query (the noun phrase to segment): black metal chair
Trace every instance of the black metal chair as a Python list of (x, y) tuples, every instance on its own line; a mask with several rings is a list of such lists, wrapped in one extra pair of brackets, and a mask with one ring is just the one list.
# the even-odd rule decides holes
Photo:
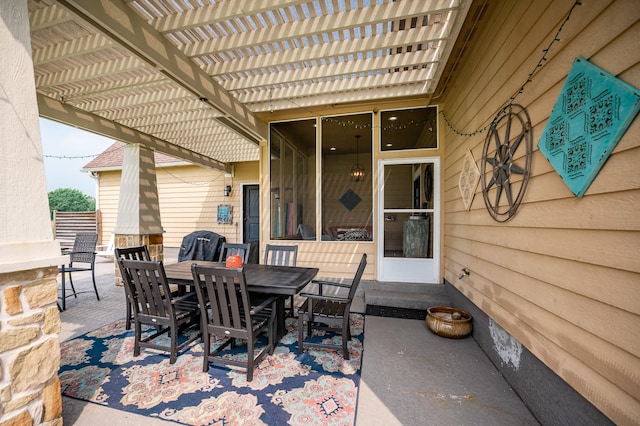
[[(132, 247), (124, 248), (117, 248), (114, 250), (116, 259), (151, 261), (151, 259), (147, 245)], [(132, 305), (134, 298), (129, 295), (129, 287), (124, 284), (126, 301), (126, 322), (125, 327), (127, 331), (131, 328), (131, 324), (134, 320)]]
[[(200, 310), (196, 301), (175, 297), (171, 294), (162, 261), (129, 260), (118, 258), (118, 264), (125, 284), (132, 299), (135, 331), (134, 356), (139, 356), (141, 347), (145, 347), (170, 352), (170, 364), (175, 363), (178, 351), (200, 338), (201, 334), (197, 333), (178, 344), (179, 334), (192, 325), (199, 324)], [(156, 327), (156, 332), (142, 339), (142, 324)], [(170, 346), (161, 345), (153, 340), (166, 332), (170, 339)]]
[(242, 259), (244, 264), (249, 262), (251, 243), (231, 243), (223, 242), (222, 244), (218, 261), (223, 263), (231, 254), (239, 255)]
[[(303, 353), (305, 347), (313, 347), (342, 349), (344, 358), (349, 360), (348, 342), (351, 338), (349, 323), (349, 317), (351, 305), (367, 263), (367, 255), (363, 254), (354, 278), (351, 284), (317, 280), (311, 282), (318, 285), (318, 294), (302, 292), (300, 295), (308, 298), (298, 311), (298, 353)], [(308, 342), (304, 340), (304, 321), (307, 321), (307, 338), (311, 338), (313, 329), (328, 330), (342, 334), (342, 345)], [(325, 287), (349, 288), (348, 296), (344, 297), (326, 294)]]
[[(261, 302), (258, 306), (252, 306), (247, 290), (243, 268), (208, 267), (195, 264), (191, 266), (201, 311), (202, 331), (204, 345), (203, 366), (203, 372), (208, 371), (210, 362), (219, 364), (246, 367), (247, 382), (252, 380), (254, 369), (267, 354), (272, 354), (276, 343), (274, 342), (275, 330), (276, 297), (269, 297)], [(220, 356), (219, 353), (229, 345), (235, 348), (235, 339), (245, 340), (247, 344), (247, 361), (243, 361)], [(255, 356), (255, 344), (260, 332), (266, 330), (268, 334), (268, 344)], [(211, 350), (211, 336), (229, 339), (214, 350)]]
[[(279, 266), (296, 266), (298, 246), (296, 245), (280, 245), (266, 244), (264, 259), (263, 263), (265, 264)], [(290, 307), (289, 314), (293, 317), (295, 313), (294, 296), (290, 296)]]
[[(71, 250), (63, 250), (63, 254), (69, 255), (70, 259), (69, 264), (59, 268), (59, 273), (68, 275), (72, 294), (62, 296), (65, 297), (77, 296), (77, 294), (85, 292), (76, 292), (72, 278), (72, 272), (91, 271), (91, 274), (94, 290), (97, 300), (100, 300), (95, 279), (95, 266), (96, 248), (98, 235), (94, 233), (77, 233)], [(63, 299), (63, 310), (66, 304)], [(63, 277), (63, 286), (64, 284), (64, 275)]]

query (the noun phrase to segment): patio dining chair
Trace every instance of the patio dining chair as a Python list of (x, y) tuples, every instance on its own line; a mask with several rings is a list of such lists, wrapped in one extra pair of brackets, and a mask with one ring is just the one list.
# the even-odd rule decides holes
[[(275, 317), (277, 296), (265, 298), (258, 306), (252, 306), (246, 283), (243, 268), (210, 267), (193, 264), (192, 272), (201, 311), (202, 331), (204, 345), (203, 364), (203, 372), (208, 372), (210, 363), (238, 366), (246, 368), (246, 375), (247, 381), (252, 381), (254, 369), (267, 354), (272, 354), (275, 346)], [(247, 360), (223, 356), (219, 354), (230, 344), (233, 349), (236, 344), (236, 338), (247, 342)], [(255, 355), (256, 340), (262, 331), (267, 331), (268, 343)], [(211, 337), (229, 339), (211, 351)]]
[[(350, 284), (319, 280), (315, 280), (311, 282), (318, 285), (318, 293), (311, 293), (303, 292), (299, 295), (308, 298), (298, 311), (298, 351), (301, 355), (306, 347), (313, 347), (342, 349), (344, 359), (349, 359), (348, 343), (351, 338), (349, 318), (351, 305), (367, 263), (367, 255), (363, 254), (354, 278)], [(304, 341), (304, 324), (305, 320), (307, 324), (307, 339), (312, 337), (314, 329), (321, 330), (328, 330), (342, 334), (341, 345)], [(348, 288), (348, 296), (329, 295), (327, 287), (342, 288)]]
[[(284, 266), (296, 266), (298, 246), (296, 245), (280, 245), (266, 244), (264, 259), (263, 263), (267, 265)], [(290, 308), (286, 308), (291, 316), (294, 316), (295, 312), (294, 300), (294, 296), (290, 296)]]
[(231, 243), (223, 242), (222, 244), (218, 261), (223, 263), (231, 254), (238, 255), (242, 258), (244, 264), (249, 262), (249, 260), (251, 243)]
[[(123, 248), (115, 248), (114, 250), (116, 259), (138, 260), (145, 261), (151, 261), (151, 259), (147, 245)], [(132, 305), (134, 298), (129, 293), (129, 287), (124, 284), (126, 303), (125, 329), (128, 330), (131, 328), (131, 324), (134, 320)]]
[(63, 250), (63, 255), (69, 255), (70, 261), (68, 265), (64, 265), (64, 268), (59, 268), (59, 272), (68, 275), (70, 286), (73, 294), (65, 295), (65, 297), (69, 297), (73, 296), (77, 298), (77, 294), (85, 292), (76, 292), (71, 273), (85, 271), (90, 271), (94, 290), (97, 300), (100, 300), (95, 279), (95, 266), (96, 248), (98, 235), (94, 233), (77, 233), (73, 245), (70, 251)]
[[(179, 343), (179, 336), (189, 327), (199, 324), (200, 312), (197, 302), (179, 297), (174, 297), (171, 293), (162, 262), (157, 261), (132, 260), (117, 258), (118, 263), (124, 282), (132, 301), (133, 309), (135, 334), (134, 347), (134, 356), (138, 356), (142, 347), (146, 347), (170, 353), (170, 364), (175, 363), (179, 351), (202, 336), (199, 332), (185, 338), (183, 342)], [(156, 327), (156, 332), (143, 338), (142, 325)], [(166, 333), (170, 339), (169, 347), (154, 339)]]

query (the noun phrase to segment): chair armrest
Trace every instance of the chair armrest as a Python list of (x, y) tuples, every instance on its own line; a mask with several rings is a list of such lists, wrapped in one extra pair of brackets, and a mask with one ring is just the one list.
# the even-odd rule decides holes
[(332, 296), (328, 296), (320, 295), (312, 293), (300, 293), (300, 296), (310, 298), (308, 299), (321, 300), (325, 300), (339, 302), (343, 302), (345, 303), (350, 301), (350, 298)]
[[(317, 280), (313, 280), (306, 284), (304, 288), (312, 284), (318, 284), (319, 288), (319, 293), (322, 294), (323, 289), (322, 291), (323, 286), (330, 286), (346, 288), (350, 288), (352, 284), (348, 284), (342, 283), (329, 281)], [(314, 293), (309, 293), (312, 294)]]
[(73, 254), (96, 254), (96, 252), (94, 251), (68, 251), (64, 252), (65, 256), (67, 253), (68, 255)]
[(326, 285), (327, 286), (346, 288), (350, 288), (352, 284), (347, 284), (343, 283), (330, 281), (316, 280), (312, 280), (311, 283), (318, 284), (318, 292), (321, 296), (323, 293), (323, 289)]
[(327, 281), (319, 280), (312, 280), (311, 283), (313, 283), (318, 284), (322, 286), (326, 285), (340, 287), (346, 288), (350, 288), (351, 284), (342, 283), (338, 282)]
[(263, 302), (256, 306), (251, 308), (250, 313), (252, 315), (259, 312), (263, 310), (270, 305), (274, 303), (277, 299), (277, 297), (270, 297), (266, 299)]

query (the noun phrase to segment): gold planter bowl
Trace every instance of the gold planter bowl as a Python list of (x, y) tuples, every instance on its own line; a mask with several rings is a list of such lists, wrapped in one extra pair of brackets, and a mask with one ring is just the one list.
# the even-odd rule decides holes
[(442, 337), (453, 338), (463, 338), (472, 332), (472, 319), (471, 315), (464, 311), (450, 307), (440, 306), (436, 306), (428, 309), (428, 313), (426, 319), (426, 323), (429, 329), (436, 334)]

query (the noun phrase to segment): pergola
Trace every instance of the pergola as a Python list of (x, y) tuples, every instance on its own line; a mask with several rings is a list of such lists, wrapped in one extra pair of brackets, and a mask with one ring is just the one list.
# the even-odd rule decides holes
[(204, 166), (225, 169), (230, 162), (258, 161), (258, 144), (267, 138), (267, 127), (257, 114), (289, 109), (313, 110), (314, 106), (373, 102), (383, 99), (421, 97), (427, 105), (436, 90), (442, 90), (462, 48), (454, 46), (472, 5), (470, 0), (268, 0), (260, 1), (176, 0), (28, 0), (33, 63), (40, 116), (151, 149)]

